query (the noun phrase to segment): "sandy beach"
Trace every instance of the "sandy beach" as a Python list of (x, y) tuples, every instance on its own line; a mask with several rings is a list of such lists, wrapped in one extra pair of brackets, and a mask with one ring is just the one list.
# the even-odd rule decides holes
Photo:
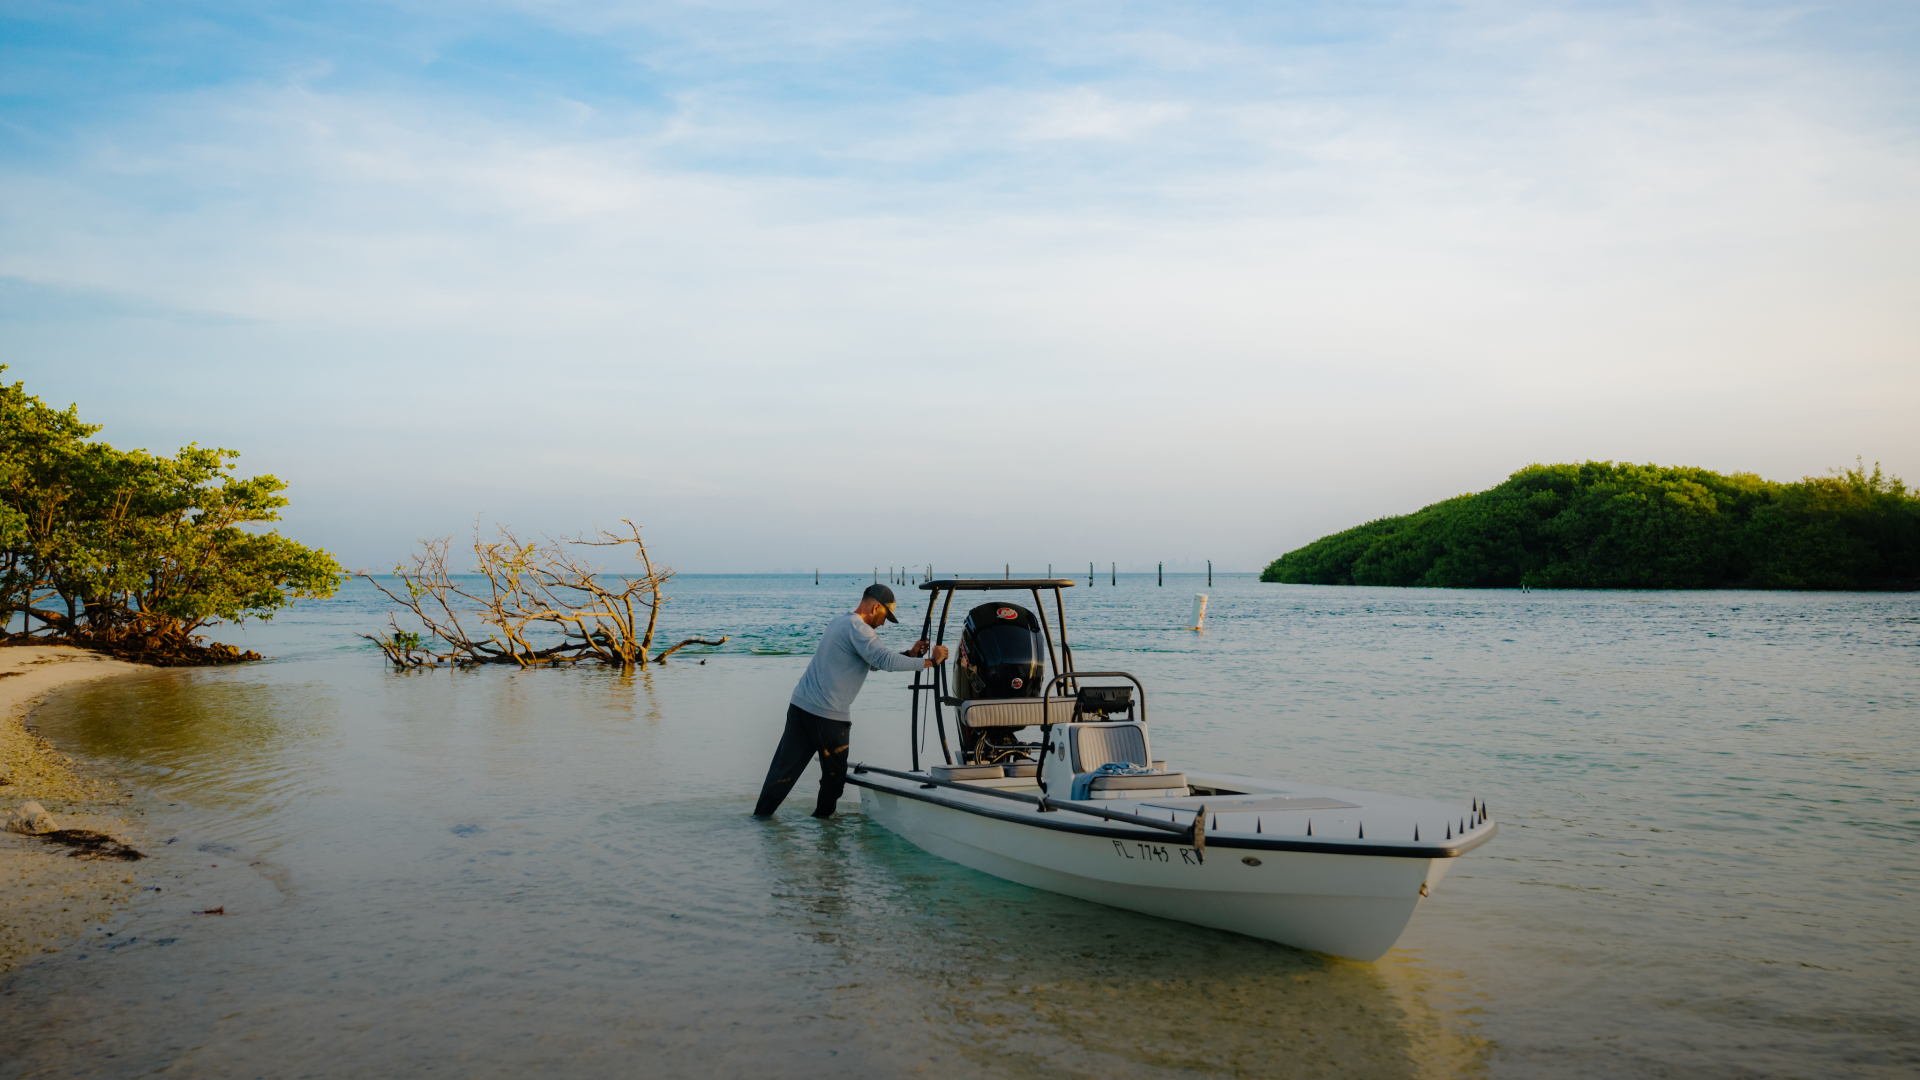
[[(27, 727), (28, 714), (49, 692), (71, 683), (145, 670), (143, 666), (65, 646), (0, 647), (0, 816), (31, 800), (50, 811), (59, 829), (86, 829), (106, 833), (136, 848), (142, 847), (139, 830), (121, 814), (128, 795), (103, 776), (91, 775)], [(68, 848), (29, 836), (0, 831), (0, 974), (12, 969), (36, 955), (56, 951), (91, 925), (111, 917), (133, 894), (142, 862), (74, 858)]]

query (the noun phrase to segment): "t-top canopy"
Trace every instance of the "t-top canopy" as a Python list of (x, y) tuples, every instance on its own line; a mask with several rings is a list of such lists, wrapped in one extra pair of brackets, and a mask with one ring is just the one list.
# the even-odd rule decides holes
[(1025, 590), (1072, 587), (1075, 583), (1073, 579), (1050, 578), (1044, 579), (941, 579), (923, 583), (918, 587), (923, 590), (983, 591), (1001, 590)]

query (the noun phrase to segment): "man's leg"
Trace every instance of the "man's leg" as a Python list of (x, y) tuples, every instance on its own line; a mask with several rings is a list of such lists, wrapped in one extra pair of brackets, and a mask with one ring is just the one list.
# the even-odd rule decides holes
[(806, 721), (814, 718), (797, 706), (790, 705), (782, 738), (776, 750), (753, 814), (762, 817), (771, 816), (786, 798), (817, 749)]
[(816, 809), (813, 816), (823, 818), (833, 816), (836, 804), (844, 790), (850, 747), (850, 735), (851, 723), (809, 716), (821, 766), (822, 773)]

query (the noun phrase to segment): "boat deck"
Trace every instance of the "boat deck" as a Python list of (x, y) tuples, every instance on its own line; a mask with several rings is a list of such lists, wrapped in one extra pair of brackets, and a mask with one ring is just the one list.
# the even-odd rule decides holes
[[(1190, 826), (1197, 811), (1206, 809), (1206, 846), (1250, 850), (1293, 851), (1431, 859), (1457, 857), (1493, 838), (1498, 825), (1465, 808), (1436, 801), (1324, 786), (1187, 770), (1192, 795), (1176, 798), (1120, 799), (1074, 803), (1079, 807), (1109, 807), (1116, 811)], [(1032, 777), (955, 782), (952, 786), (925, 786), (908, 779), (865, 771), (857, 765), (849, 771), (848, 782), (885, 793), (998, 819), (1057, 830), (1135, 840), (1166, 841), (1166, 834), (1138, 825), (1065, 810), (1043, 811), (1034, 805), (989, 793), (1041, 794)]]

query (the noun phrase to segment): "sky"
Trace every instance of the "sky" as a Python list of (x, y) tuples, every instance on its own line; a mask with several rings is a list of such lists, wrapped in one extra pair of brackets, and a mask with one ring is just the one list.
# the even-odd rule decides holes
[(291, 483), (283, 531), (364, 568), (391, 567), (420, 539), (497, 523), (557, 537), (631, 518), (680, 572), (1101, 567), (1250, 570), (1325, 533), (1490, 486), (1532, 462), (1626, 459), (1798, 479), (1864, 460), (1920, 483), (1920, 6), (1902, 2), (1020, 3), (168, 2), (0, 3), (0, 376), (101, 425), (113, 445), (167, 451), (192, 442), (241, 450), (241, 468)]

